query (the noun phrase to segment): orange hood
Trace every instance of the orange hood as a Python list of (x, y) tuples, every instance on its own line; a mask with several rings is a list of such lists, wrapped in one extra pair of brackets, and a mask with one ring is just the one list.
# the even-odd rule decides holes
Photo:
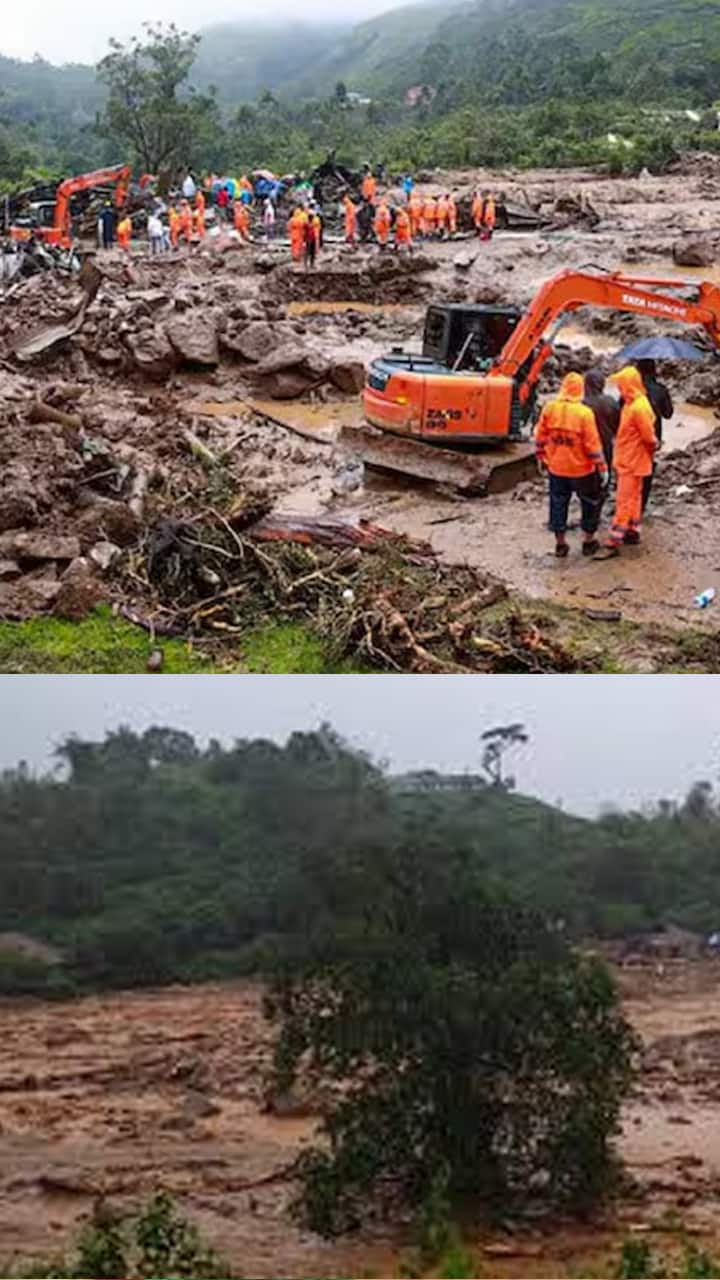
[(584, 381), (582, 375), (571, 372), (564, 377), (559, 394), (561, 399), (576, 401), (582, 401), (584, 394)]
[(624, 401), (630, 402), (646, 394), (642, 378), (638, 370), (633, 366), (627, 366), (610, 377), (610, 382), (618, 386)]

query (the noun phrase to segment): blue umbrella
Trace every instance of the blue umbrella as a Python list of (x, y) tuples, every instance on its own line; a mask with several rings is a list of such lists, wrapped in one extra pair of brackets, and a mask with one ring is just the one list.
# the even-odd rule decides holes
[(671, 337), (659, 337), (642, 339), (634, 342), (625, 347), (619, 354), (617, 358), (622, 361), (631, 361), (643, 359), (701, 361), (707, 357), (708, 353), (688, 342)]

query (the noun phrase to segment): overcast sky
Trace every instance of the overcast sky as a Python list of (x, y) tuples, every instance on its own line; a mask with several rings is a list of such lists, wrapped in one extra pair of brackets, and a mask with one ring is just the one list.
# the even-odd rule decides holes
[(403, 0), (356, 0), (351, 9), (339, 7), (336, 0), (309, 0), (299, 8), (290, 0), (254, 0), (240, 5), (232, 0), (205, 0), (200, 8), (194, 0), (155, 0), (149, 8), (145, 0), (123, 0), (122, 5), (103, 6), (95, 0), (75, 0), (70, 13), (62, 4), (51, 4), (49, 0), (23, 0), (22, 4), (4, 3), (0, 33), (0, 53), (24, 59), (31, 59), (36, 52), (51, 62), (94, 62), (106, 52), (108, 39), (112, 36), (124, 40), (140, 31), (143, 21), (173, 22), (190, 31), (220, 21), (243, 21), (293, 18), (294, 22), (320, 20), (338, 22), (358, 21), (400, 6)]
[(12, 766), (23, 757), (38, 769), (49, 765), (53, 746), (70, 733), (93, 738), (122, 723), (141, 729), (154, 723), (187, 729), (202, 741), (213, 736), (230, 743), (235, 737), (266, 736), (282, 740), (295, 728), (308, 728), (328, 719), (340, 733), (400, 770), (427, 767), (454, 771), (477, 767), (479, 733), (494, 724), (517, 720), (527, 723), (533, 744), (518, 753), (515, 765), (519, 789), (585, 814), (603, 807), (637, 806), (662, 796), (682, 796), (697, 778), (720, 779), (720, 676), (565, 676), (532, 677), (290, 676), (0, 676), (0, 767)]

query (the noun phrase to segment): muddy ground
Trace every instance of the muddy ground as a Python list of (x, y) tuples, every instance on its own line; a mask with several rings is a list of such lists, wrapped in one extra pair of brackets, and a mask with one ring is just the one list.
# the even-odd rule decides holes
[[(412, 1241), (407, 1224), (328, 1244), (294, 1226), (286, 1210), (293, 1186), (282, 1174), (315, 1131), (312, 1116), (269, 1114), (264, 1108), (263, 1073), (268, 1060), (269, 1040), (256, 986), (240, 983), (109, 995), (62, 1006), (38, 1003), (5, 1003), (0, 1012), (0, 1267), (6, 1275), (22, 1260), (63, 1252), (101, 1195), (118, 1208), (130, 1208), (163, 1186), (241, 1274), (260, 1277), (395, 1275), (411, 1255)], [(623, 969), (620, 974), (627, 1012), (645, 1047), (640, 1083), (625, 1112), (620, 1147), (635, 1185), (615, 1209), (584, 1225), (555, 1221), (491, 1231), (468, 1223), (467, 1240), (486, 1274), (529, 1277), (607, 1273), (608, 1261), (627, 1237), (638, 1233), (664, 1249), (676, 1243), (678, 1223), (710, 1249), (720, 1244), (715, 1195), (720, 1175), (720, 1139), (717, 1100), (720, 1089), (720, 967), (717, 962), (678, 960)]]
[[(713, 611), (698, 615), (692, 598), (720, 578), (720, 526), (714, 516), (720, 490), (720, 437), (716, 431), (720, 378), (712, 363), (664, 368), (676, 400), (676, 415), (668, 430), (642, 545), (610, 563), (588, 563), (575, 554), (559, 564), (551, 554), (543, 483), (526, 480), (506, 495), (470, 499), (358, 468), (336, 439), (339, 427), (360, 421), (358, 389), (368, 361), (395, 345), (419, 350), (425, 307), (430, 300), (502, 301), (526, 306), (543, 280), (568, 267), (597, 266), (678, 280), (720, 279), (720, 162), (699, 157), (671, 176), (616, 181), (586, 174), (440, 175), (431, 186), (466, 188), (476, 179), (550, 214), (560, 197), (576, 196), (581, 213), (555, 216), (554, 229), (536, 233), (500, 233), (490, 245), (460, 237), (457, 243), (423, 245), (409, 262), (371, 248), (354, 251), (331, 239), (314, 275), (292, 269), (286, 245), (238, 247), (223, 240), (152, 262), (140, 244), (125, 262), (116, 251), (97, 255), (104, 280), (77, 333), (46, 356), (22, 362), (16, 350), (29, 333), (71, 312), (83, 299), (76, 284), (44, 276), (6, 287), (0, 311), (0, 617), (20, 619), (48, 609), (73, 618), (102, 598), (145, 619), (162, 620), (147, 567), (147, 535), (159, 520), (190, 518), (235, 498), (275, 512), (369, 520), (431, 543), (444, 565), (472, 565), (506, 584), (513, 598), (619, 613), (628, 621), (682, 631), (693, 626), (715, 631)], [(562, 372), (600, 361), (609, 369), (626, 340), (658, 329), (637, 316), (579, 312), (558, 336), (541, 388), (551, 394)], [(673, 258), (699, 239), (705, 268), (678, 267)], [(210, 574), (205, 593), (218, 592)], [(581, 212), (591, 205), (595, 226)]]

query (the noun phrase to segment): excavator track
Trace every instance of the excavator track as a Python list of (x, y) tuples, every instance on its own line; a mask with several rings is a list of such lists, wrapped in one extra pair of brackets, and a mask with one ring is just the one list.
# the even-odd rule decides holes
[(368, 467), (387, 472), (400, 473), (408, 477), (449, 486), (468, 496), (486, 496), (509, 491), (522, 481), (537, 474), (533, 445), (525, 442), (509, 443), (485, 450), (481, 453), (463, 453), (381, 431), (368, 426), (344, 426), (340, 432), (338, 442)]

